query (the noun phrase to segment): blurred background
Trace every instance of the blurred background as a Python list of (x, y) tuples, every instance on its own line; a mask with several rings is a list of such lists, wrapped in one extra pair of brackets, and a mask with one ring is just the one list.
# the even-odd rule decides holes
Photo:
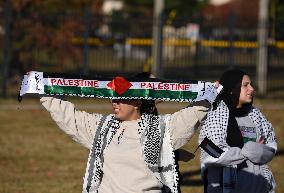
[[(59, 131), (46, 112), (40, 106), (37, 96), (25, 97), (23, 103), (17, 103), (16, 100), (22, 78), (28, 70), (89, 75), (95, 74), (104, 76), (127, 75), (143, 71), (151, 72), (161, 78), (181, 80), (193, 79), (211, 81), (217, 80), (225, 69), (238, 67), (249, 73), (256, 89), (255, 103), (274, 125), (278, 139), (284, 136), (284, 4), (283, 0), (152, 0), (47, 0), (0, 0), (0, 59), (1, 71), (0, 82), (1, 86), (0, 113), (0, 192), (13, 192), (18, 193), (29, 192), (80, 192), (87, 156), (87, 152)], [(181, 163), (183, 177), (182, 188), (183, 192), (203, 192), (199, 171), (198, 152), (195, 159), (188, 163)], [(104, 113), (112, 112), (108, 103), (104, 100), (70, 98), (79, 109)], [(279, 150), (275, 159), (270, 163), (278, 184), (277, 192), (284, 192), (284, 176), (282, 163), (284, 159), (284, 142), (278, 140)], [(187, 104), (179, 103), (161, 103), (158, 107), (161, 113), (173, 112)], [(196, 145), (196, 135), (191, 143), (184, 148), (193, 152)]]

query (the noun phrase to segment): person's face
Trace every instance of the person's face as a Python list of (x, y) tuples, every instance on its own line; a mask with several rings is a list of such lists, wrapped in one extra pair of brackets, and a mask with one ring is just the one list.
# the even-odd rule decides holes
[(239, 102), (237, 106), (237, 108), (239, 108), (243, 106), (244, 104), (251, 103), (253, 99), (254, 89), (251, 82), (250, 77), (248, 75), (244, 75), (242, 81), (240, 94), (239, 98)]
[(117, 99), (113, 99), (112, 102), (113, 112), (116, 118), (123, 121), (128, 121), (135, 120), (139, 118), (140, 118), (140, 110), (141, 101), (137, 100), (127, 100)]

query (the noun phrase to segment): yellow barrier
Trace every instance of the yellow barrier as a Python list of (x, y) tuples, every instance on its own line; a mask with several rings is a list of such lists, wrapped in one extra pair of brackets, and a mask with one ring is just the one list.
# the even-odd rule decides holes
[[(87, 40), (87, 44), (90, 45), (100, 46), (113, 44), (113, 41), (111, 40), (104, 40), (97, 38), (88, 38)], [(77, 37), (73, 37), (72, 40), (71, 40), (73, 44), (80, 45), (84, 44), (85, 40), (84, 38)]]
[(127, 44), (132, 45), (148, 46), (152, 45), (152, 39), (145, 39), (131, 38), (127, 38), (126, 41)]
[[(201, 40), (197, 42), (202, 46), (205, 47), (223, 47), (225, 48), (230, 47), (230, 43), (229, 41), (219, 40)], [(165, 39), (163, 43), (164, 43), (165, 46), (190, 46), (195, 45), (193, 44), (195, 43), (188, 39)], [(152, 40), (150, 39), (130, 38), (127, 38), (126, 41), (127, 44), (139, 46), (151, 46), (152, 44)], [(258, 42), (252, 41), (232, 41), (232, 46), (238, 48), (258, 48)], [(270, 46), (274, 46), (278, 48), (283, 49), (284, 47), (284, 41), (277, 41), (275, 42), (269, 42), (268, 45)]]
[(203, 40), (201, 41), (200, 42), (201, 46), (208, 47), (229, 47), (230, 45), (231, 44), (227, 41), (211, 40)]
[(283, 49), (284, 47), (284, 41), (278, 41), (275, 43), (276, 47), (281, 48)]
[[(172, 38), (174, 39), (164, 39), (163, 44), (166, 46), (191, 46), (197, 43), (204, 47), (215, 47), (226, 48), (230, 47), (230, 43), (229, 41), (219, 40), (199, 40), (198, 42), (194, 42), (188, 39), (176, 39)], [(126, 38), (125, 42), (129, 45), (138, 46), (151, 46), (152, 44), (152, 39), (146, 38)], [(232, 46), (236, 48), (258, 48), (258, 42), (252, 41), (232, 41)], [(115, 42), (112, 40), (102, 40), (98, 38), (89, 38), (88, 37), (87, 42), (89, 45), (93, 45), (100, 46), (113, 44)], [(276, 41), (274, 42), (268, 42), (269, 47), (270, 46), (274, 46), (280, 49), (284, 49), (284, 41)], [(83, 44), (85, 40), (83, 38), (75, 37), (71, 39), (73, 44), (81, 45)]]

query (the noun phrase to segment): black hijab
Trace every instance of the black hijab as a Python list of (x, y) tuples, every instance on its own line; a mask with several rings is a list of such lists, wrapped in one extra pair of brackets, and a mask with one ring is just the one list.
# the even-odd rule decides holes
[(238, 147), (242, 148), (244, 144), (242, 135), (236, 120), (235, 117), (239, 117), (247, 115), (252, 105), (251, 103), (243, 105), (241, 108), (236, 108), (239, 102), (240, 93), (241, 89), (242, 81), (244, 75), (248, 75), (246, 73), (240, 70), (236, 69), (232, 69), (232, 70), (225, 71), (222, 75), (219, 81), (222, 86), (223, 86), (223, 90), (220, 96), (220, 100), (223, 100), (228, 107), (229, 109), (229, 117), (227, 129), (227, 137), (226, 141), (230, 147)]

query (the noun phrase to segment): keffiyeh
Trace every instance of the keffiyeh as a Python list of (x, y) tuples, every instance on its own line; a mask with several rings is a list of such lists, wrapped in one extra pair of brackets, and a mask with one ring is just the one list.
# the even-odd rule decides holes
[[(145, 163), (159, 181), (170, 188), (172, 193), (177, 193), (178, 181), (178, 174), (177, 174), (173, 150), (170, 141), (170, 137), (167, 126), (169, 121), (169, 116), (162, 116), (150, 114), (142, 114), (142, 115), (138, 123), (140, 131), (138, 131), (141, 136), (140, 142), (142, 146), (143, 155)], [(102, 167), (103, 169), (103, 151), (110, 143), (117, 130), (120, 126), (121, 122), (113, 117), (113, 115), (109, 115), (101, 118), (93, 143), (93, 145), (89, 155), (87, 167), (84, 180), (83, 193), (96, 193), (101, 182), (103, 174)]]

